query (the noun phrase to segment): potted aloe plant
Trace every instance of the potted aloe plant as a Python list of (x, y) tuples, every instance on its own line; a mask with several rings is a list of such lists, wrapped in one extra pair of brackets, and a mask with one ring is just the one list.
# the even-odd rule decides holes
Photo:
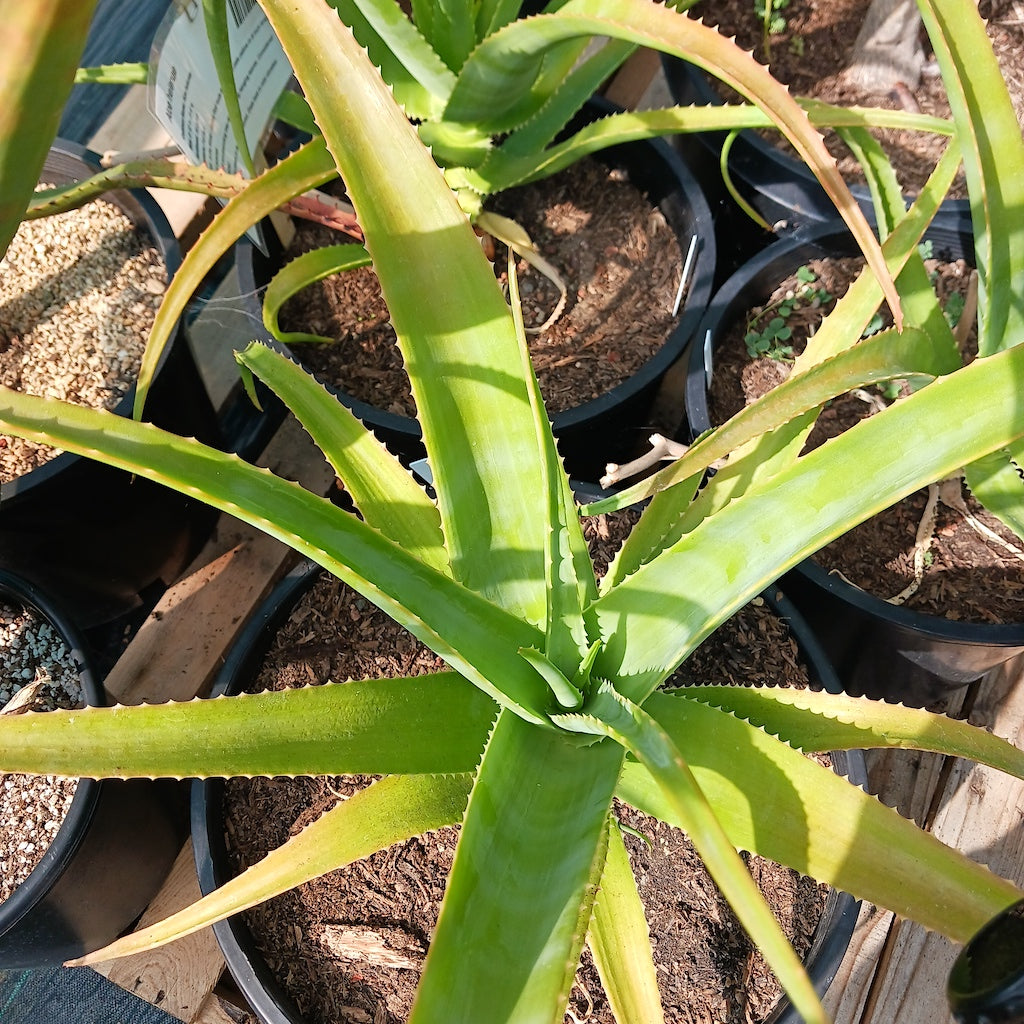
[[(619, 460), (633, 448), (633, 438), (623, 443), (623, 424), (641, 424), (663, 375), (688, 342), (707, 302), (716, 268), (716, 246), (711, 215), (696, 180), (657, 136), (741, 123), (772, 123), (763, 112), (750, 105), (721, 110), (678, 107), (640, 112), (610, 111), (592, 102), (594, 92), (635, 51), (638, 42), (657, 43), (634, 32), (607, 39), (606, 21), (616, 17), (616, 5), (547, 4), (542, 15), (523, 17), (515, 0), (483, 4), (413, 4), (407, 17), (389, 0), (346, 0), (332, 5), (369, 52), (478, 228), (508, 242), (515, 236), (518, 252), (537, 266), (543, 262), (528, 238), (485, 208), (486, 199), (539, 181), (594, 153), (618, 169), (626, 168), (634, 184), (664, 213), (684, 253), (679, 321), (662, 347), (610, 392), (559, 409), (552, 416), (563, 458), (592, 481), (599, 473), (601, 448)], [(244, 240), (237, 252), (243, 294), (264, 321), (268, 339), (304, 344), (301, 354), (323, 337), (292, 319), (289, 331), (280, 326), (281, 306), (318, 280), (365, 264), (365, 254), (357, 244), (327, 245), (301, 255), (278, 272), (280, 252), (267, 258)], [(407, 408), (396, 413), (383, 401), (342, 388), (346, 403), (399, 451), (420, 453), (418, 424)], [(131, 164), (119, 170), (131, 180), (205, 189), (222, 194), (238, 187), (238, 181), (200, 169), (175, 170), (164, 164)], [(229, 72), (227, 17), (221, 5), (207, 4), (205, 10), (208, 36), (221, 69), (225, 96), (234, 96), (234, 83)], [(320, 130), (299, 95), (286, 93), (279, 107), (281, 115), (317, 138)], [(244, 140), (237, 104), (229, 103), (240, 145)], [(816, 115), (826, 121), (831, 108), (821, 107)], [(155, 341), (149, 359), (155, 359), (161, 344)], [(118, 174), (107, 174), (102, 181), (108, 185)]]
[[(685, 829), (806, 1021), (825, 1021), (820, 1002), (735, 851), (753, 850), (964, 941), (1021, 896), (1018, 890), (801, 754), (804, 750), (896, 745), (958, 753), (1024, 776), (1024, 753), (985, 732), (917, 710), (817, 692), (697, 686), (667, 695), (657, 688), (706, 636), (789, 567), (878, 507), (965, 463), (998, 458), (1024, 435), (1018, 382), (1024, 358), (1010, 284), (1024, 257), (1001, 203), (1017, 205), (1024, 151), (1019, 135), (1000, 131), (1005, 113), (971, 4), (939, 0), (924, 10), (951, 80), (971, 79), (959, 121), (976, 190), (979, 263), (986, 271), (985, 313), (992, 354), (935, 381), (806, 458), (746, 459), (745, 488), (694, 523), (686, 518), (697, 483), (712, 460), (744, 448), (854, 382), (908, 374), (929, 361), (928, 330), (907, 323), (881, 251), (799, 107), (747, 55), (686, 16), (641, 0), (611, 0), (567, 23), (702, 59), (762, 104), (832, 188), (872, 267), (902, 329), (881, 344), (840, 353), (695, 448), (674, 469), (684, 478), (657, 491), (599, 588), (529, 363), (514, 291), (510, 310), (455, 196), (358, 42), (322, 0), (263, 0), (324, 136), (255, 181), (227, 207), (200, 246), (207, 249), (338, 168), (352, 198), (409, 367), (434, 483), (429, 495), (348, 411), (293, 363), (261, 345), (239, 354), (240, 365), (279, 394), (326, 453), (359, 511), (358, 516), (262, 469), (146, 424), (12, 393), (0, 397), (0, 423), (194, 493), (281, 538), (341, 578), (436, 652), (452, 669), (440, 676), (343, 684), (185, 704), (22, 715), (0, 722), (0, 769), (91, 776), (213, 776), (364, 772), (384, 776), (252, 868), (182, 913), (92, 955), (99, 960), (172, 939), (410, 835), (461, 821), (461, 836), (411, 1021), (550, 1021), (559, 1019), (582, 944), (588, 941), (619, 1020), (661, 1020), (646, 922), (610, 810), (614, 795)], [(59, 64), (71, 25), (55, 20), (52, 41), (18, 63)], [(38, 132), (34, 95), (8, 132)], [(168, 318), (187, 294), (188, 261), (164, 307)], [(886, 254), (897, 266), (912, 246), (897, 228)], [(511, 86), (529, 90), (533, 63)], [(1008, 507), (1021, 496), (1004, 475)]]

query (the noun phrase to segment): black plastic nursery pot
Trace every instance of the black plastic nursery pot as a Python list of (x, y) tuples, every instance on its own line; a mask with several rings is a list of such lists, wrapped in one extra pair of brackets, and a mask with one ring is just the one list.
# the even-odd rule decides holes
[[(129, 928), (149, 903), (167, 874), (187, 835), (187, 810), (181, 785), (163, 780), (99, 781), (84, 779), (79, 782), (66, 817), (38, 865), (8, 899), (0, 903), (0, 968), (55, 966), (107, 944)], [(0, 569), (0, 601), (29, 609), (64, 639), (76, 663), (86, 703), (98, 707), (108, 702), (92, 666), (91, 656), (67, 613), (36, 585)]]
[(950, 1006), (957, 1024), (1020, 1024), (1024, 1019), (1024, 901), (1019, 901), (1002, 912), (980, 930), (965, 946), (958, 957), (950, 974), (947, 989)]
[[(714, 224), (702, 188), (676, 152), (662, 139), (622, 144), (594, 155), (610, 166), (625, 170), (631, 183), (656, 204), (676, 234), (684, 259), (696, 237), (695, 259), (678, 323), (660, 350), (630, 378), (604, 395), (553, 416), (553, 428), (569, 472), (582, 479), (598, 480), (607, 461), (628, 461), (633, 446), (644, 439), (644, 419), (668, 370), (679, 360), (711, 296), (717, 260)], [(415, 419), (372, 406), (332, 388), (349, 408), (399, 455), (411, 461), (423, 456), (420, 426)], [(242, 301), (251, 302), (250, 314), (255, 323), (262, 323), (261, 305), (263, 290), (282, 262), (279, 247), (265, 255), (247, 239), (240, 242), (235, 255)], [(579, 123), (586, 123), (615, 110), (612, 105), (595, 99), (589, 102)], [(273, 232), (265, 232), (272, 245)], [(262, 332), (261, 341), (270, 337)]]
[[(729, 153), (728, 164), (729, 174), (738, 191), (768, 223), (780, 231), (795, 230), (836, 219), (836, 207), (815, 177), (803, 162), (750, 128), (737, 134)], [(735, 221), (739, 223), (746, 215), (740, 212), (725, 189), (720, 168), (720, 153), (728, 132), (685, 133), (675, 137), (675, 143), (698, 176), (709, 197), (733, 208)], [(721, 105), (723, 101), (702, 69), (678, 58), (663, 56), (662, 65), (669, 91), (676, 102), (682, 105)], [(955, 221), (970, 214), (966, 199), (947, 199), (942, 205), (940, 218)], [(851, 190), (859, 206), (871, 217), (873, 208), (867, 185), (853, 183)], [(747, 237), (754, 238), (762, 234), (748, 219)]]
[[(126, 472), (65, 452), (39, 467), (0, 487), (0, 564), (58, 592), (79, 625), (87, 627), (112, 620), (145, 602), (148, 591), (171, 583), (194, 557), (213, 525), (215, 514), (203, 503)], [(155, 377), (143, 417), (175, 433), (217, 443), (219, 434), (213, 409), (184, 334), (178, 324)], [(170, 279), (181, 261), (177, 243), (164, 213), (145, 190), (111, 192), (105, 196), (148, 234), (160, 252)], [(74, 143), (57, 142), (44, 166), (43, 180), (61, 184), (96, 173), (98, 157)], [(134, 387), (114, 411), (129, 418), (134, 398)]]
[[(229, 654), (213, 691), (213, 696), (244, 691), (257, 672), (277, 630), (284, 624), (298, 600), (310, 589), (324, 570), (307, 560), (283, 579), (255, 614)], [(305, 1019), (270, 968), (242, 916), (236, 915), (212, 926), (229, 970), (245, 1000), (264, 1024), (304, 1024)], [(195, 782), (192, 791), (192, 838), (201, 892), (210, 893), (233, 876), (225, 839), (223, 803), (224, 783), (220, 780)], [(861, 904), (847, 893), (830, 892), (805, 962), (818, 994), (824, 994), (837, 973), (853, 935)], [(787, 622), (809, 666), (812, 684), (834, 692), (840, 687), (832, 669), (799, 612), (777, 588), (763, 595), (774, 611)], [(867, 784), (866, 766), (861, 751), (836, 751), (832, 755), (834, 770), (862, 788)], [(784, 996), (763, 1024), (800, 1024), (801, 1018)]]
[[(785, 589), (807, 619), (837, 671), (844, 689), (851, 693), (924, 706), (979, 679), (985, 673), (1024, 652), (1024, 624), (1001, 625), (958, 622), (895, 605), (862, 590), (808, 558), (784, 578)], [(698, 331), (699, 343), (690, 351), (686, 390), (687, 419), (691, 438), (711, 427), (707, 398), (708, 385), (714, 370), (714, 347), (729, 325), (765, 299), (779, 283), (812, 258), (853, 255), (857, 250), (843, 225), (832, 222), (779, 241), (749, 261), (716, 294)], [(957, 231), (947, 223), (931, 227), (925, 237), (932, 242), (934, 255), (973, 260), (973, 236), (965, 223)]]

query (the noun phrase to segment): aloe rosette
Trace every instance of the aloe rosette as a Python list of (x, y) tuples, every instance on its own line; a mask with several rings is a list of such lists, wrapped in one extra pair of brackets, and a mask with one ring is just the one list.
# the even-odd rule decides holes
[[(461, 822), (458, 849), (411, 1021), (560, 1021), (582, 945), (589, 941), (618, 1020), (662, 1020), (650, 944), (610, 808), (615, 795), (686, 830), (806, 1021), (825, 1021), (820, 1002), (736, 852), (755, 851), (963, 941), (1021, 892), (806, 757), (802, 751), (867, 746), (910, 747), (966, 756), (1024, 778), (1024, 753), (984, 731), (921, 711), (826, 694), (702, 687), (664, 693), (659, 687), (702, 639), (791, 565), (879, 508), (965, 464), (1000, 457), (1024, 436), (1024, 350), (1009, 344), (1015, 325), (991, 354), (964, 368), (941, 362), (942, 342), (911, 297), (907, 328), (851, 349), (841, 343), (907, 260), (923, 206), (899, 222), (883, 248), (865, 238), (878, 270), (830, 325), (836, 348), (753, 411), (701, 444), (650, 504), (599, 587), (530, 365), (515, 300), (506, 303), (454, 192), (357, 39), (323, 0), (261, 0), (302, 85), (322, 136), (232, 198), (193, 257), (191, 280), (237, 225), (340, 170), (392, 315), (419, 412), (436, 493), (430, 496), (345, 408), (291, 362), (257, 344), (238, 354), (240, 366), (280, 395), (328, 458), (360, 512), (358, 517), (262, 469), (146, 424), (10, 392), (0, 394), (2, 429), (79, 451), (197, 496), (285, 541), (351, 585), (441, 656), (452, 670), (438, 677), (366, 681), (184, 704), (0, 716), (0, 770), (117, 777), (372, 773), (383, 777), (254, 867), (186, 910), (84, 959), (90, 963), (171, 940), (410, 835)], [(924, 385), (913, 395), (805, 457), (790, 457), (782, 446), (725, 501), (692, 500), (698, 478), (718, 453), (752, 450), (849, 385), (907, 375)], [(812, 150), (816, 136), (803, 111), (758, 72), (748, 91)], [(671, 32), (680, 14), (651, 6), (608, 2), (600, 9), (622, 14), (624, 39), (643, 42), (642, 22)], [(985, 180), (1019, 160), (1019, 146), (1003, 142), (999, 158), (980, 161)], [(188, 294), (179, 274), (164, 309), (169, 318)], [(972, 5), (936, 0), (974, 20)]]

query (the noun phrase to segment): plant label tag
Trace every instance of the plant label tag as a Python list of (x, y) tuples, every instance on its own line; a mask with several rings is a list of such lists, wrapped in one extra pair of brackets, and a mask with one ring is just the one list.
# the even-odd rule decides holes
[[(174, 0), (156, 35), (151, 54), (148, 100), (151, 111), (191, 163), (247, 174), (248, 161), (243, 157), (235, 140), (206, 31), (200, 0)], [(229, 44), (249, 155), (255, 152), (269, 125), (275, 103), (292, 76), (291, 67), (273, 29), (255, 0), (227, 0)]]

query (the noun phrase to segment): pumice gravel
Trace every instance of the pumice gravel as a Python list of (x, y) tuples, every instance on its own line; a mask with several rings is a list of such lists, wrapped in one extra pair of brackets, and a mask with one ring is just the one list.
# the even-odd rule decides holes
[[(30, 394), (61, 399), (94, 408), (113, 409), (130, 390), (137, 378), (147, 337), (167, 285), (164, 262), (149, 238), (113, 203), (99, 199), (79, 209), (22, 224), (0, 266), (0, 384)], [(60, 454), (51, 447), (9, 436), (0, 436), (0, 480), (8, 483)]]
[[(39, 686), (31, 702), (32, 709), (43, 710), (81, 706), (83, 699), (77, 666), (67, 645), (51, 624), (27, 609), (0, 602), (0, 715), (23, 688), (38, 682)], [(77, 779), (0, 774), (0, 902), (6, 900), (33, 870), (54, 838), (68, 811), (77, 786)]]

